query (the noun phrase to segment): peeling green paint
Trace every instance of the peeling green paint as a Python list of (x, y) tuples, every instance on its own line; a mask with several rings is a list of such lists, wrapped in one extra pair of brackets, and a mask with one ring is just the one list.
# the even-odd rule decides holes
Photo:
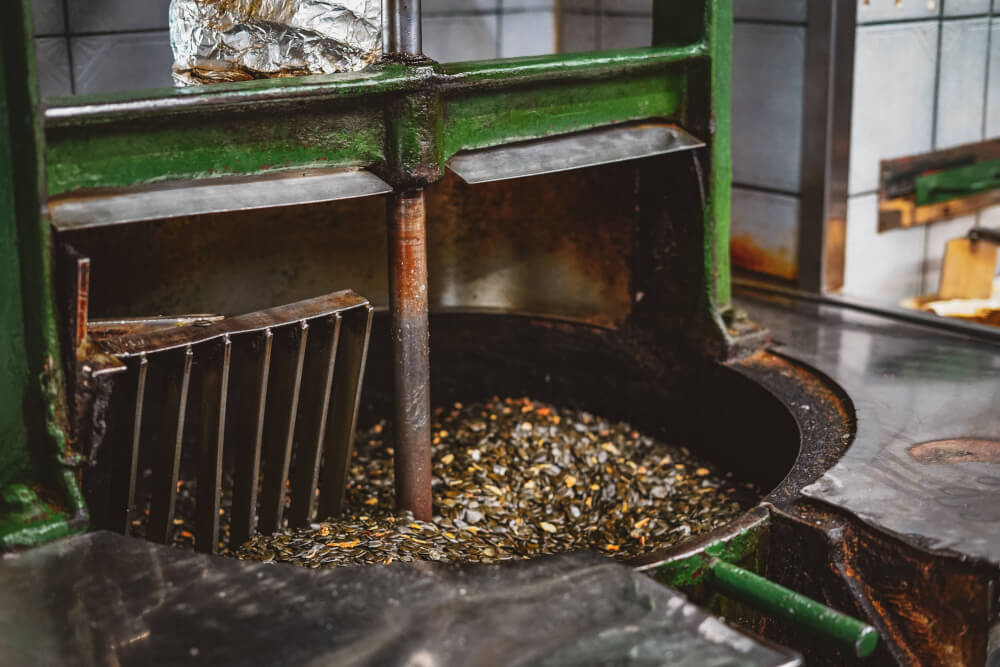
[(669, 560), (657, 566), (652, 574), (658, 581), (677, 588), (690, 588), (704, 584), (710, 575), (710, 566), (717, 559), (755, 569), (762, 567), (762, 546), (766, 539), (767, 521), (756, 522), (733, 536), (715, 541), (704, 549)]
[[(0, 154), (0, 263), (3, 267), (5, 305), (0, 308), (0, 344), (7, 343), (0, 375), (0, 547), (15, 545), (26, 546), (85, 528), (86, 509), (73, 473), (64, 465), (72, 462), (65, 420), (65, 396), (60, 365), (60, 345), (53, 298), (50, 227), (41, 210), (44, 193), (43, 141), (35, 81), (30, 0), (21, 1), (8, 8), (7, 19), (0, 27), (0, 128), (4, 137)], [(34, 488), (44, 489), (60, 507), (54, 508), (40, 498)], [(39, 452), (42, 461), (32, 460), (31, 451)]]
[(681, 70), (636, 77), (617, 77), (605, 80), (581, 82), (557, 82), (547, 86), (489, 91), (475, 95), (454, 95), (445, 102), (445, 133), (443, 153), (446, 158), (461, 150), (479, 148), (636, 120), (677, 117), (684, 98), (685, 78)]
[[(30, 466), (26, 448), (27, 434), (23, 412), (26, 389), (30, 377), (23, 328), (20, 324), (23, 314), (21, 291), (21, 266), (19, 254), (13, 189), (5, 185), (11, 181), (14, 167), (10, 144), (5, 140), (0, 142), (0, 178), (4, 182), (0, 189), (0, 488), (25, 475)], [(0, 136), (11, 137), (5, 82), (0, 80)], [(4, 52), (0, 48), (0, 69), (4, 63)]]
[(82, 188), (117, 187), (175, 179), (196, 179), (233, 174), (251, 174), (281, 170), (368, 165), (382, 159), (383, 130), (381, 123), (355, 114), (334, 115), (298, 114), (295, 125), (264, 117), (251, 127), (209, 121), (194, 127), (131, 128), (102, 134), (90, 127), (71, 133), (56, 133), (48, 148), (49, 194), (54, 195)]

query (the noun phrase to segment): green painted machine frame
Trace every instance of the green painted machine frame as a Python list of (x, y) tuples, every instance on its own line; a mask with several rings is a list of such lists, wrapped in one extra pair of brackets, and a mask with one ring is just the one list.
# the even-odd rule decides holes
[(323, 167), (366, 167), (400, 191), (424, 186), (443, 177), (446, 161), (455, 153), (635, 121), (669, 119), (709, 143), (704, 213), (705, 245), (701, 259), (700, 316), (706, 339), (725, 339), (721, 316), (730, 306), (728, 251), (730, 164), (729, 134), (732, 0), (656, 0), (652, 48), (446, 64), (401, 55), (388, 57), (364, 72), (273, 80), (40, 101), (36, 84), (29, 0), (16, 1), (1, 28), (3, 73), (0, 89), (0, 121), (5, 144), (0, 149), (0, 262), (4, 274), (0, 288), (0, 393), (0, 546), (12, 548), (87, 529), (86, 512), (75, 473), (79, 462), (68, 435), (57, 310), (54, 303), (51, 233), (44, 204), (47, 198), (98, 188), (122, 189), (168, 180), (187, 181)]
[[(730, 310), (729, 232), (732, 0), (654, 0), (653, 44), (650, 48), (445, 64), (396, 54), (360, 73), (303, 77), (40, 101), (36, 84), (29, 0), (16, 0), (0, 30), (0, 304), (0, 550), (22, 548), (87, 529), (87, 513), (77, 479), (81, 462), (69, 435), (66, 393), (60, 361), (62, 329), (54, 297), (52, 233), (45, 204), (48, 198), (98, 190), (119, 190), (166, 181), (202, 181), (224, 176), (253, 175), (314, 168), (365, 167), (402, 193), (443, 179), (447, 159), (461, 152), (644, 120), (673, 122), (707, 143), (703, 162), (703, 253), (678, 260), (698, 263), (697, 311), (684, 318), (691, 337), (707, 354), (719, 354), (733, 341), (724, 323)], [(650, 566), (652, 575), (667, 584), (688, 589), (706, 584), (730, 597), (796, 620), (855, 647), (860, 656), (871, 652), (875, 638), (871, 628), (734, 565), (760, 570), (769, 515), (759, 508), (722, 537)]]

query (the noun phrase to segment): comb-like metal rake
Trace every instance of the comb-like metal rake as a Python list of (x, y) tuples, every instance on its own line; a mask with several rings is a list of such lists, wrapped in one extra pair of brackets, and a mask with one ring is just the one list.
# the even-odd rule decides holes
[[(271, 533), (281, 529), (287, 517), (289, 527), (306, 525), (315, 517), (339, 514), (343, 503), (371, 325), (372, 308), (368, 300), (348, 290), (232, 318), (176, 318), (165, 328), (131, 322), (94, 322), (89, 325), (98, 348), (123, 363), (113, 380), (107, 412), (107, 430), (94, 467), (85, 480), (94, 525), (129, 534), (140, 499), (140, 469), (148, 469), (149, 514), (145, 536), (154, 542), (168, 543), (174, 523), (182, 459), (195, 462), (195, 548), (201, 552), (215, 552), (219, 548), (220, 508), (224, 467), (229, 465), (233, 483), (230, 546), (234, 548), (257, 532)], [(125, 330), (125, 334), (103, 338), (99, 333)]]

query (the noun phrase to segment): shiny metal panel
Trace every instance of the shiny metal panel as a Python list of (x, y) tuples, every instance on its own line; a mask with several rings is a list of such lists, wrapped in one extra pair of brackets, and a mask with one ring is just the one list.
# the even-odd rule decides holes
[(856, 26), (856, 5), (836, 0), (809, 0), (809, 16), (806, 53), (800, 201), (801, 207), (798, 253), (798, 283), (801, 288), (817, 292), (835, 291), (843, 287), (844, 275), (849, 166), (850, 167)]
[(467, 183), (474, 184), (548, 174), (648, 157), (703, 147), (705, 143), (675, 125), (642, 123), (638, 125), (621, 126), (461, 153), (450, 159), (447, 166)]
[(960, 438), (1000, 441), (1000, 341), (964, 335), (961, 328), (933, 330), (892, 316), (786, 298), (767, 298), (742, 290), (739, 304), (771, 329), (779, 351), (818, 369), (846, 389), (856, 411), (857, 429), (855, 439), (845, 456), (816, 482), (803, 490), (807, 496), (832, 504), (920, 549), (945, 550), (998, 565), (1000, 558), (1000, 462), (984, 460), (929, 461), (913, 455), (911, 448), (922, 443)]
[[(637, 175), (633, 162), (471, 186), (452, 173), (427, 189), (429, 305), (432, 310), (463, 308), (508, 310), (618, 323), (627, 317), (635, 300), (630, 258), (636, 243), (633, 192)], [(90, 311), (95, 318), (134, 313), (245, 313), (310, 297), (334, 285), (350, 285), (380, 309), (388, 305), (385, 203), (379, 196), (316, 205), (183, 218), (146, 225), (123, 225), (68, 232), (66, 240), (92, 260)]]
[(422, 51), (421, 0), (383, 0), (382, 5), (383, 50), (388, 54), (404, 54), (414, 56), (420, 56)]
[(61, 231), (197, 215), (255, 210), (386, 194), (393, 189), (373, 173), (363, 169), (340, 169), (325, 171), (297, 172), (264, 178), (223, 179), (195, 184), (189, 183), (129, 190), (124, 192), (64, 197), (51, 200), (48, 205), (52, 224)]

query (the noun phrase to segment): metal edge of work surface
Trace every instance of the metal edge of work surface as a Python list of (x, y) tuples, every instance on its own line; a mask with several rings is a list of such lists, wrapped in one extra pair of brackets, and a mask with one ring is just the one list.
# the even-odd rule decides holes
[(169, 184), (107, 193), (65, 196), (51, 200), (48, 205), (52, 223), (60, 231), (90, 228), (197, 215), (222, 213), (315, 203), (386, 194), (392, 191), (392, 187), (370, 171), (362, 169), (338, 169), (327, 171), (299, 171), (263, 178), (229, 179), (212, 182)]
[[(990, 457), (1000, 430), (1000, 382), (1000, 350), (992, 340), (961, 335), (953, 329), (930, 329), (920, 322), (830, 302), (793, 298), (775, 292), (740, 290), (739, 305), (767, 324), (775, 339), (773, 350), (821, 372), (850, 396), (856, 423), (856, 433), (848, 450), (833, 466), (800, 491), (802, 495), (850, 513), (869, 526), (925, 553), (954, 556), (991, 567), (1000, 566), (1000, 534), (994, 528), (1000, 521), (1000, 476)], [(956, 443), (962, 456), (927, 458), (917, 455), (915, 447), (945, 442)], [(985, 444), (969, 448), (971, 439)]]
[(448, 160), (448, 167), (467, 183), (474, 184), (547, 174), (636, 159), (704, 147), (705, 143), (676, 125), (655, 123), (642, 123), (637, 125), (619, 126), (576, 133), (570, 135), (536, 140), (460, 153)]
[(867, 300), (855, 296), (845, 297), (815, 293), (744, 277), (733, 277), (733, 286), (744, 291), (776, 296), (781, 298), (798, 300), (823, 306), (839, 308), (928, 328), (987, 343), (1000, 344), (1000, 328), (941, 316), (935, 314)]

